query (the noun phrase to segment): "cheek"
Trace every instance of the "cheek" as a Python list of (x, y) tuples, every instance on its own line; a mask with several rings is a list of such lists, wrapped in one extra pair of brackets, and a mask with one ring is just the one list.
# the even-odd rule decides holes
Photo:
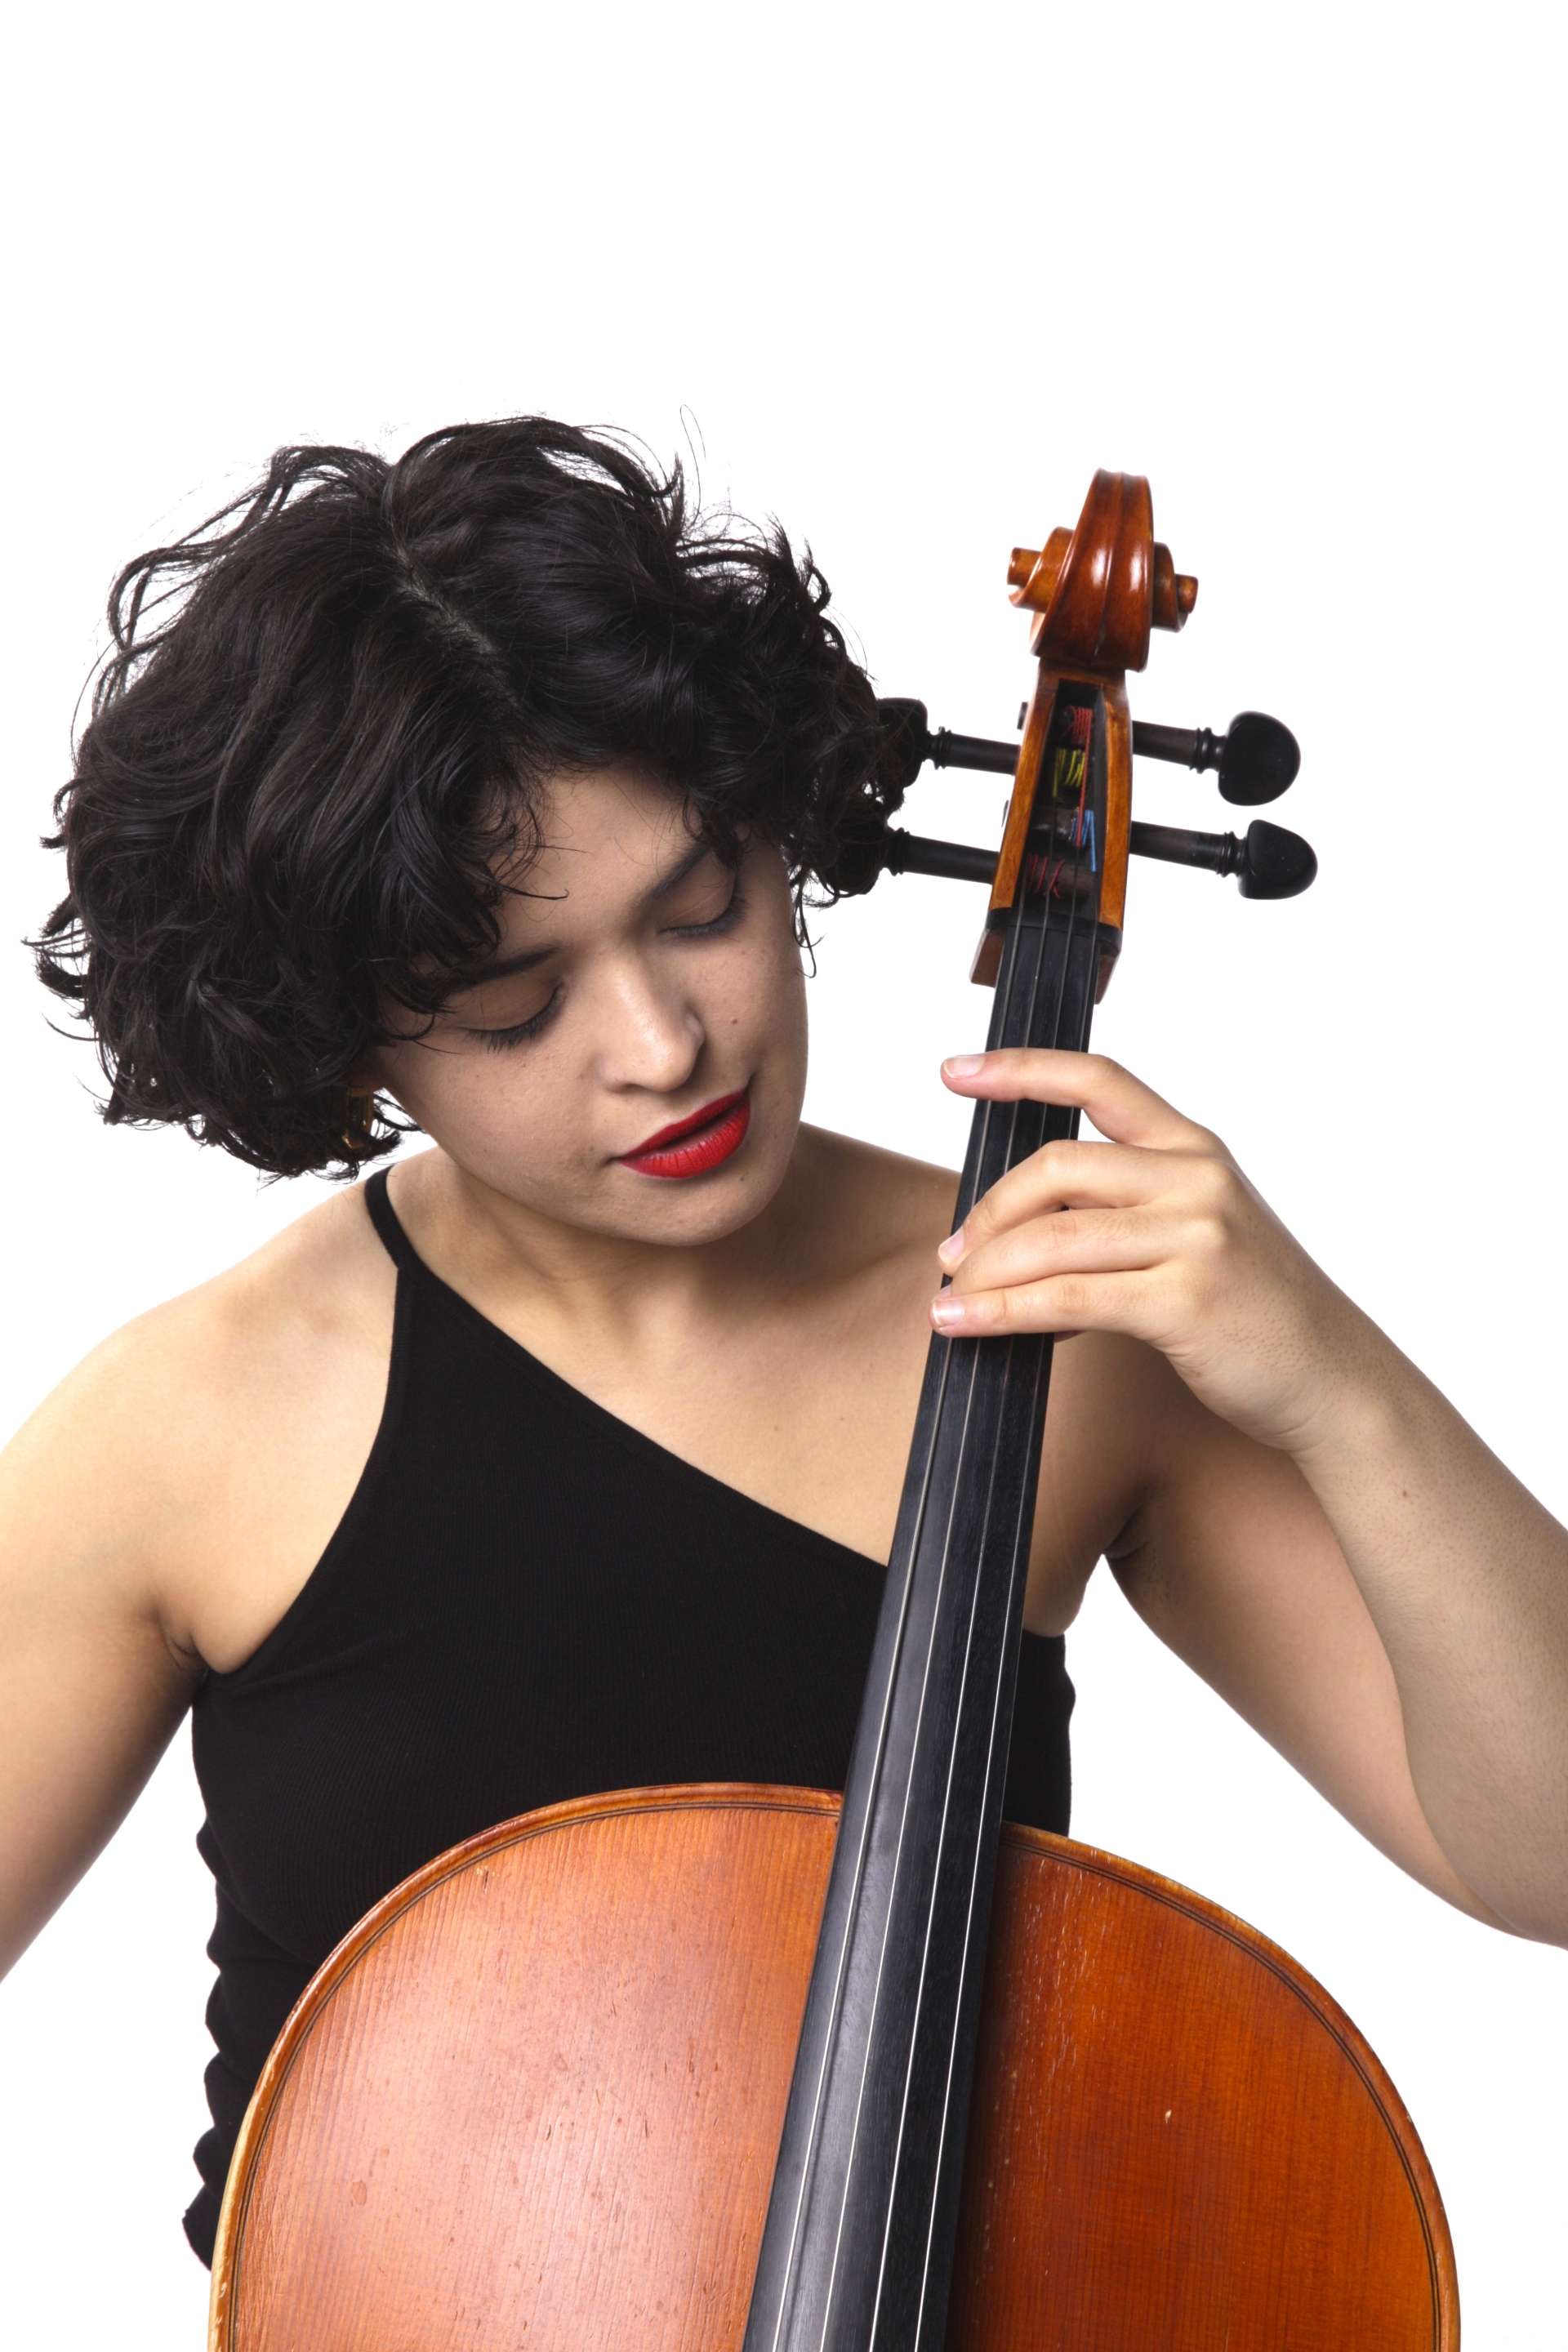
[(535, 1047), (512, 1055), (483, 1049), (445, 1058), (438, 1068), (419, 1073), (417, 1097), (405, 1105), (432, 1144), (479, 1181), (543, 1217), (571, 1223), (588, 1179), (582, 1124), (583, 1088), (563, 1064)]
[(574, 1104), (580, 1116), (582, 1088), (569, 1085), (565, 1063), (540, 1042), (512, 1053), (479, 1048), (452, 1061), (439, 1109), (451, 1131), (478, 1145), (505, 1139), (514, 1156), (521, 1144), (530, 1158), (543, 1166), (558, 1156), (567, 1141)]
[(743, 1053), (755, 1068), (765, 1073), (771, 1131), (784, 1149), (801, 1116), (805, 1093), (808, 1051), (808, 1001), (801, 952), (787, 924), (782, 924), (778, 933), (756, 957), (744, 992), (745, 1016), (728, 1033), (731, 1039), (744, 1041)]
[(747, 892), (753, 898), (756, 919), (752, 934), (753, 950), (742, 988), (758, 1035), (767, 1032), (784, 1039), (804, 1029), (805, 1004), (805, 976), (794, 928), (794, 906), (782, 854), (770, 850), (755, 853), (747, 871)]
[(429, 1138), (460, 1164), (477, 1168), (504, 1148), (510, 1160), (515, 1160), (520, 1126), (529, 1138), (531, 1153), (544, 1169), (560, 1151), (566, 1123), (564, 1082), (548, 1056), (525, 1049), (515, 1055), (474, 1046), (457, 1049), (406, 1045), (384, 1050), (380, 1063), (388, 1090)]

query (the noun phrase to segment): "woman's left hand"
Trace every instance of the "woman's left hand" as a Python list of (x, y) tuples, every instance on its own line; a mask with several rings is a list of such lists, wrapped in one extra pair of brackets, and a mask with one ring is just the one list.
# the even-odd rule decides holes
[(1315, 1444), (1353, 1371), (1387, 1344), (1368, 1318), (1329, 1280), (1260, 1198), (1216, 1135), (1184, 1117), (1127, 1070), (1099, 1054), (1011, 1047), (943, 1062), (942, 1076), (954, 1091), (973, 1097), (1079, 1106), (1108, 1141), (1052, 1140), (1005, 1173), (937, 1254), (952, 1282), (931, 1303), (932, 1324), (948, 1337), (1097, 1329), (1130, 1335), (1161, 1350), (1201, 1402), (1250, 1435), (1294, 1454)]

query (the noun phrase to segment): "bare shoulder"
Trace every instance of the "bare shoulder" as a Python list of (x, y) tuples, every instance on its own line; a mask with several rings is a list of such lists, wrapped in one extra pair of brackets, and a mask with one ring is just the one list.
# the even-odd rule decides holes
[(326, 1350), (353, 1345), (356, 1335), (375, 1340), (383, 1305), (391, 1305), (395, 1273), (367, 1217), (360, 1186), (353, 1186), (310, 1208), (235, 1264), (135, 1318), (106, 1342), (150, 1401), (163, 1407), (169, 1444), (177, 1445), (183, 1434), (198, 1444), (212, 1434), (214, 1421), (240, 1404), (254, 1405), (292, 1375), (311, 1370)]
[(58, 1442), (90, 1433), (89, 1459), (105, 1472), (114, 1493), (125, 1572), (146, 1580), (172, 1652), (196, 1664), (214, 1661), (196, 1633), (209, 1611), (222, 1554), (244, 1528), (247, 1553), (259, 1560), (276, 1521), (276, 1464), (288, 1460), (307, 1486), (313, 1463), (331, 1477), (346, 1442), (351, 1450), (379, 1411), (393, 1314), (396, 1272), (374, 1233), (357, 1185), (315, 1204), (234, 1265), (134, 1318), (100, 1341), (40, 1412), (59, 1423)]
[(237, 1263), (139, 1318), (145, 1326), (141, 1343), (150, 1363), (187, 1393), (192, 1411), (242, 1399), (249, 1403), (291, 1376), (318, 1367), (324, 1352), (353, 1347), (357, 1339), (376, 1345), (395, 1292), (395, 1268), (373, 1227), (364, 1204), (363, 1185), (354, 1184), (314, 1204)]

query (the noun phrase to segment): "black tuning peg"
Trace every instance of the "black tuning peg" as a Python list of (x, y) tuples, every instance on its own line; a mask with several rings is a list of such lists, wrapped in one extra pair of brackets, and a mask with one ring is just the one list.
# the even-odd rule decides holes
[(1199, 772), (1216, 768), (1219, 794), (1233, 804), (1260, 804), (1280, 796), (1295, 780), (1300, 766), (1300, 748), (1291, 731), (1278, 720), (1260, 712), (1246, 711), (1235, 717), (1226, 736), (1216, 737), (1205, 729), (1186, 730), (1135, 721), (1131, 729), (1134, 754), (1185, 764)]
[(1136, 822), (1130, 826), (1130, 847), (1134, 854), (1205, 868), (1223, 876), (1236, 875), (1242, 897), (1274, 900), (1297, 895), (1310, 887), (1317, 873), (1317, 857), (1309, 844), (1297, 835), (1262, 820), (1253, 820), (1244, 838), (1233, 834), (1207, 834)]
[[(1261, 804), (1280, 796), (1297, 777), (1300, 755), (1295, 737), (1282, 723), (1260, 712), (1239, 713), (1223, 738), (1205, 730), (1179, 730), (1135, 720), (1131, 733), (1135, 754), (1187, 765), (1200, 771), (1217, 769), (1220, 795), (1234, 804)], [(882, 760), (889, 778), (906, 791), (927, 759), (937, 768), (951, 767), (1012, 776), (1017, 768), (1017, 744), (962, 735), (946, 729), (930, 731), (925, 704), (912, 698), (885, 698), (879, 702)]]
[[(927, 708), (922, 701), (909, 698), (879, 698), (877, 706), (879, 738), (879, 764), (888, 780), (903, 792), (913, 783), (931, 750)], [(1016, 766), (1016, 751), (1012, 756)]]
[[(1241, 896), (1258, 898), (1285, 898), (1305, 890), (1315, 878), (1318, 865), (1312, 849), (1300, 836), (1262, 820), (1254, 820), (1244, 838), (1229, 834), (1206, 834), (1136, 822), (1130, 825), (1130, 847), (1133, 853), (1237, 877)], [(989, 884), (994, 879), (997, 854), (982, 846), (950, 843), (917, 835), (889, 824), (881, 836), (880, 861), (891, 873), (912, 872)]]
[(1019, 753), (1018, 744), (959, 735), (947, 729), (929, 731), (927, 707), (916, 698), (882, 697), (878, 703), (881, 761), (888, 775), (904, 790), (913, 782), (921, 765), (929, 760), (934, 767), (955, 767), (1011, 776), (1016, 772)]

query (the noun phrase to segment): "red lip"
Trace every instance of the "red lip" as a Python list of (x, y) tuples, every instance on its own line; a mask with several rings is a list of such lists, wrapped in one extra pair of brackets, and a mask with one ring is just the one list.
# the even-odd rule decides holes
[(742, 1100), (746, 1091), (742, 1088), (715, 1100), (685, 1118), (658, 1130), (620, 1157), (629, 1159), (639, 1157), (673, 1141), (718, 1118)]

